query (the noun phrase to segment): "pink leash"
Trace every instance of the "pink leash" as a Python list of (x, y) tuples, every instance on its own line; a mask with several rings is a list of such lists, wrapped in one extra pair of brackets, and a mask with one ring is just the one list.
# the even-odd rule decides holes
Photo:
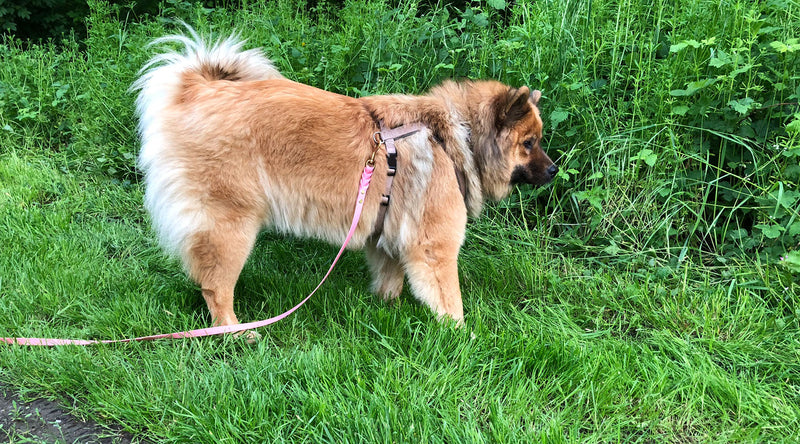
[(35, 346), (80, 345), (84, 346), (98, 344), (121, 343), (162, 339), (196, 338), (227, 333), (234, 333), (261, 327), (275, 323), (285, 318), (301, 307), (321, 286), (331, 273), (353, 235), (355, 231), (362, 212), (367, 190), (370, 184), (375, 165), (369, 160), (362, 173), (358, 197), (356, 203), (352, 224), (345, 240), (329, 269), (315, 289), (298, 304), (280, 315), (264, 320), (241, 324), (206, 328), (172, 333), (147, 336), (130, 339), (112, 340), (86, 340), (43, 338), (0, 338), (0, 343)]

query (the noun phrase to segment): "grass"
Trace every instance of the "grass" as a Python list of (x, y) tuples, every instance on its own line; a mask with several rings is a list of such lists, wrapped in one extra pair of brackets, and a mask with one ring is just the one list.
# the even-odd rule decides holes
[[(349, 95), (422, 91), (446, 77), (494, 78), (544, 89), (543, 114), (547, 128), (546, 150), (562, 165), (562, 175), (548, 189), (521, 189), (471, 223), (459, 262), (467, 328), (442, 325), (406, 291), (396, 304), (387, 305), (368, 293), (368, 272), (361, 253), (349, 252), (319, 294), (290, 318), (261, 331), (264, 338), (254, 346), (230, 337), (84, 348), (0, 347), (0, 383), (25, 397), (55, 399), (79, 416), (123, 427), (141, 439), (162, 442), (789, 442), (800, 440), (800, 275), (790, 259), (800, 244), (798, 219), (800, 138), (790, 127), (797, 119), (799, 50), (788, 51), (800, 23), (800, 6), (795, 2), (684, 1), (678, 4), (595, 1), (522, 2), (499, 9), (487, 4), (453, 7), (420, 3), (350, 2), (304, 7), (289, 2), (249, 3), (234, 12), (167, 1), (158, 16), (133, 18), (123, 9), (92, 1), (87, 40), (28, 45), (5, 38), (0, 52), (0, 336), (123, 338), (204, 327), (211, 323), (196, 286), (158, 249), (142, 204), (142, 191), (134, 165), (137, 145), (131, 95), (125, 91), (151, 53), (145, 42), (177, 29), (172, 17), (180, 17), (203, 31), (225, 36), (234, 28), (266, 51), (288, 77)], [(262, 319), (287, 310), (311, 290), (337, 251), (335, 246), (263, 233), (237, 285), (236, 311), (242, 321)]]

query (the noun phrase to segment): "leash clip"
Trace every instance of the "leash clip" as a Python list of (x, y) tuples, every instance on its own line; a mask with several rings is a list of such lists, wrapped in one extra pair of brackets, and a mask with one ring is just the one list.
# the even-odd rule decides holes
[(365, 165), (370, 167), (374, 167), (375, 163), (374, 159), (376, 153), (379, 149), (381, 145), (385, 145), (385, 142), (382, 137), (380, 131), (373, 132), (372, 138), (376, 146), (372, 153), (370, 157), (366, 162)]

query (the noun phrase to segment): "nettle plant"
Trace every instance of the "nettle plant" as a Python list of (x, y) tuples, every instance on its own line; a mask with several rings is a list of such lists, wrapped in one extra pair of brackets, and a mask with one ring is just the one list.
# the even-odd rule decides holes
[(675, 121), (687, 129), (696, 150), (687, 154), (685, 177), (708, 188), (700, 215), (705, 223), (705, 242), (725, 254), (739, 249), (749, 253), (759, 252), (775, 259), (800, 246), (800, 165), (800, 85), (797, 75), (800, 70), (800, 40), (793, 38), (782, 40), (776, 39), (782, 28), (770, 26), (757, 18), (747, 16), (745, 20), (748, 24), (749, 36), (728, 42), (712, 37), (700, 41), (691, 39), (671, 45), (670, 54), (674, 63), (683, 65), (686, 75), (683, 86), (670, 91), (673, 101), (671, 111)]

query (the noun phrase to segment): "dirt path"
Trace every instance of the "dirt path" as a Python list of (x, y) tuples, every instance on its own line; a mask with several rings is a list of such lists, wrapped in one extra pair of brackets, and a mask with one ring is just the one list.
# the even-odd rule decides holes
[(106, 429), (93, 422), (84, 422), (65, 412), (57, 403), (41, 399), (28, 402), (21, 402), (18, 396), (12, 394), (10, 390), (0, 387), (0, 442), (17, 443), (62, 443), (73, 444), (77, 443), (120, 444), (127, 444), (135, 442), (130, 434)]

